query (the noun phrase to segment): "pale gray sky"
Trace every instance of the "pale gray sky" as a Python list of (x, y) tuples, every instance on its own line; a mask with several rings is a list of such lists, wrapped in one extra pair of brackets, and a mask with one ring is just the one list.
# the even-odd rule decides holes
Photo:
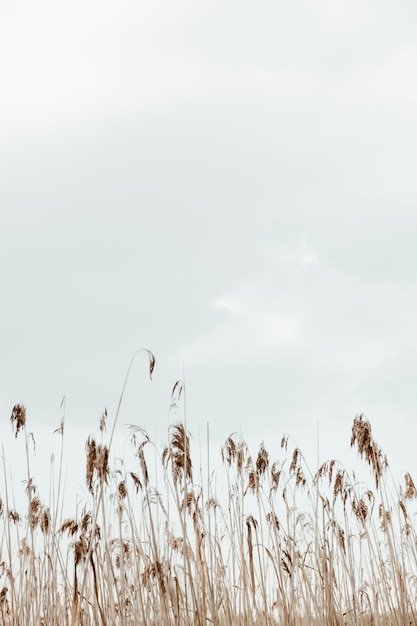
[(51, 432), (59, 424), (61, 396), (67, 397), (67, 428), (74, 433), (93, 431), (105, 405), (113, 415), (130, 357), (139, 346), (153, 350), (159, 363), (152, 384), (147, 381), (145, 357), (137, 359), (120, 422), (138, 422), (164, 439), (172, 384), (186, 372), (188, 425), (195, 437), (209, 425), (215, 441), (221, 441), (236, 429), (258, 444), (263, 438), (278, 457), (280, 436), (287, 430), (314, 459), (318, 419), (322, 460), (333, 455), (353, 460), (349, 449), (350, 427), (356, 413), (364, 412), (373, 424), (374, 436), (400, 469), (415, 470), (417, 342), (417, 262), (415, 242), (417, 224), (416, 155), (417, 133), (417, 4), (413, 1), (204, 1), (23, 1), (2, 3), (0, 24), (0, 146), (1, 258), (0, 407), (5, 424), (15, 403), (25, 403), (33, 431)]

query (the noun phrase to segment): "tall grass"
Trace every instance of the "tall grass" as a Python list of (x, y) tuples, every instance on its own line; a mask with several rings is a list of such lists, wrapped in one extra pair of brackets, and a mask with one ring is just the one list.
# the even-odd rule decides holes
[[(26, 409), (18, 404), (12, 410), (11, 423), (17, 438), (22, 438), (22, 452), (28, 472), (25, 487), (26, 511), (16, 511), (3, 463), (4, 485), (1, 503), (0, 623), (6, 626), (35, 625), (135, 626), (278, 625), (290, 626), (389, 625), (417, 624), (417, 547), (413, 508), (417, 490), (409, 473), (399, 487), (392, 487), (387, 459), (373, 437), (370, 423), (361, 415), (353, 420), (351, 443), (370, 469), (371, 487), (366, 486), (333, 459), (323, 464), (315, 474), (310, 473), (300, 449), (285, 435), (274, 459), (262, 443), (254, 457), (242, 438), (232, 433), (218, 452), (221, 470), (212, 471), (212, 449), (195, 465), (187, 426), (180, 422), (170, 425), (166, 445), (161, 451), (140, 426), (129, 426), (132, 459), (110, 461), (115, 422), (108, 438), (106, 434), (107, 414), (101, 417), (98, 436), (91, 435), (86, 442), (85, 478), (88, 496), (70, 518), (62, 519), (61, 471), (47, 503), (42, 502), (32, 475)], [(180, 402), (184, 386), (178, 381), (173, 390), (173, 401)], [(65, 446), (64, 423), (58, 429)]]

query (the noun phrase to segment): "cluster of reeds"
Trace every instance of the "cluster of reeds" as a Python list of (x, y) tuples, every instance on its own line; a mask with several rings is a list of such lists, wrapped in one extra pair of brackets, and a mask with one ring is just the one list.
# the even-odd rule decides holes
[[(112, 467), (110, 449), (113, 433), (105, 443), (106, 414), (100, 421), (100, 442), (91, 434), (86, 443), (86, 481), (89, 497), (70, 518), (62, 519), (59, 489), (47, 504), (42, 503), (31, 473), (25, 408), (16, 404), (10, 418), (17, 437), (24, 437), (27, 472), (25, 513), (13, 509), (6, 479), (1, 504), (0, 622), (5, 625), (207, 626), (266, 625), (308, 626), (417, 624), (417, 540), (412, 506), (417, 494), (411, 475), (405, 473), (403, 486), (391, 488), (386, 457), (374, 439), (369, 422), (361, 415), (353, 421), (351, 444), (370, 467), (373, 485), (371, 490), (332, 459), (311, 475), (300, 450), (283, 437), (275, 460), (262, 444), (254, 457), (241, 437), (231, 434), (219, 452), (219, 468), (214, 473), (208, 448), (205, 460), (193, 463), (190, 435), (182, 422), (170, 426), (167, 444), (161, 452), (140, 426), (129, 426), (133, 462), (117, 460)], [(182, 382), (174, 386), (175, 401), (181, 398)], [(64, 446), (64, 424), (59, 428)]]

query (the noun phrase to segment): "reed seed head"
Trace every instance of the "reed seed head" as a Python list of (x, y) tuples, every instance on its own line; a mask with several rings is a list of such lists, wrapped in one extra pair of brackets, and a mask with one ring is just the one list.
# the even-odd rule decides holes
[(264, 446), (264, 443), (262, 442), (259, 449), (258, 456), (256, 462), (256, 471), (259, 476), (263, 476), (269, 465), (269, 455), (267, 451)]
[(26, 423), (26, 411), (25, 407), (21, 404), (16, 404), (13, 408), (10, 418), (11, 423), (15, 433), (15, 438), (17, 438), (19, 431), (25, 427)]

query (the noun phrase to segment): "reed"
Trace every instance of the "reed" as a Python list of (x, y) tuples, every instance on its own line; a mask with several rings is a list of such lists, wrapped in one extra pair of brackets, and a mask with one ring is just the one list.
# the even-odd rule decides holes
[[(218, 452), (218, 466), (214, 475), (212, 465), (213, 451), (207, 448), (206, 461), (193, 459), (191, 435), (182, 421), (171, 425), (162, 452), (139, 425), (129, 425), (130, 458), (113, 462), (111, 452), (115, 423), (106, 441), (106, 413), (99, 421), (100, 436), (90, 435), (85, 446), (85, 478), (88, 496), (69, 518), (62, 519), (62, 453), (57, 483), (49, 492), (49, 502), (43, 503), (31, 472), (31, 453), (26, 410), (21, 404), (12, 409), (11, 422), (16, 437), (22, 440), (22, 452), (28, 472), (25, 487), (26, 511), (16, 511), (12, 503), (13, 486), (8, 483), (3, 461), (4, 487), (0, 503), (1, 551), (0, 576), (0, 620), (2, 625), (165, 626), (236, 626), (356, 626), (417, 624), (417, 542), (414, 519), (417, 490), (410, 474), (405, 473), (402, 485), (393, 485), (386, 456), (373, 437), (370, 423), (362, 414), (353, 419), (351, 443), (370, 470), (371, 487), (364, 485), (334, 459), (322, 464), (316, 473), (311, 473), (299, 448), (285, 435), (278, 451), (268, 451), (262, 442), (254, 456), (242, 438), (232, 433)], [(173, 402), (180, 403), (185, 391), (180, 381), (173, 388)], [(64, 423), (59, 429), (62, 450), (65, 445)], [(151, 374), (156, 362), (149, 352)]]

